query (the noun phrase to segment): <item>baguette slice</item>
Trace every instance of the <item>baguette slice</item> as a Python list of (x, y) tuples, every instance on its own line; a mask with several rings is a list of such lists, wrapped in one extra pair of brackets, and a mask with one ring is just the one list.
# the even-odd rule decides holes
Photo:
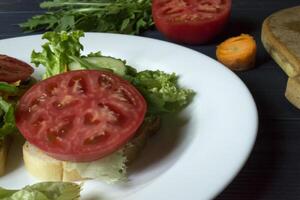
[[(49, 156), (41, 150), (27, 142), (23, 146), (23, 157), (25, 166), (28, 172), (32, 175), (42, 180), (47, 181), (77, 181), (87, 179), (92, 177), (86, 177), (79, 172), (75, 169), (71, 169), (66, 166), (70, 166), (69, 162), (57, 160)], [(136, 159), (140, 151), (141, 151), (149, 137), (150, 136), (158, 131), (160, 127), (160, 118), (154, 118), (156, 119), (146, 120), (139, 129), (135, 137), (127, 144), (123, 148), (123, 152), (127, 159), (127, 164), (129, 164)]]
[(300, 6), (297, 6), (279, 11), (271, 15), (263, 21), (262, 30), (261, 36), (262, 42), (266, 50), (277, 63), (284, 71), (289, 77), (294, 77), (300, 75), (300, 12)]
[(2, 141), (0, 141), (0, 176), (2, 176), (5, 172), (6, 163), (8, 152), (8, 150), (10, 142), (10, 138), (8, 137), (7, 137)]

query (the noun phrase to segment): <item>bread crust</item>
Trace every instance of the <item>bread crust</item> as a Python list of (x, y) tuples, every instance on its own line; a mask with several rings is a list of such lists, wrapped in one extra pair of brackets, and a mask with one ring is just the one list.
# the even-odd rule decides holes
[(11, 138), (7, 137), (6, 138), (2, 140), (4, 141), (0, 141), (0, 176), (1, 176), (5, 174), (5, 171), (7, 160), (8, 151), (11, 140)]
[[(27, 142), (23, 146), (23, 157), (25, 166), (28, 172), (32, 175), (41, 180), (48, 181), (77, 181), (87, 179), (81, 176), (77, 170), (69, 170), (66, 168), (67, 162), (58, 160), (51, 157), (46, 154), (41, 150)], [(132, 163), (137, 157), (139, 153), (146, 143), (147, 139), (158, 131), (160, 127), (160, 118), (156, 118), (152, 120), (145, 121), (139, 129), (136, 135), (124, 148), (124, 153), (127, 158), (128, 164)]]
[(296, 107), (299, 109), (300, 109), (300, 76), (296, 77), (290, 78), (289, 77), (286, 90), (285, 95), (286, 97), (289, 101), (291, 103)]
[[(300, 18), (300, 6), (291, 8), (282, 10), (275, 13), (271, 15), (265, 19), (262, 26), (261, 39), (264, 46), (266, 50), (276, 62), (283, 70), (289, 77), (294, 77), (300, 75), (300, 64), (299, 55), (297, 55), (297, 52), (293, 51), (289, 43), (282, 41), (288, 40), (288, 37), (296, 37), (293, 35), (298, 33), (292, 30), (284, 32), (287, 34), (279, 34), (280, 31), (284, 31), (289, 28), (288, 22), (282, 21), (286, 18), (287, 21), (293, 18)], [(300, 41), (295, 39), (294, 43), (295, 42), (300, 45)], [(300, 32), (299, 35), (299, 40), (300, 38)]]

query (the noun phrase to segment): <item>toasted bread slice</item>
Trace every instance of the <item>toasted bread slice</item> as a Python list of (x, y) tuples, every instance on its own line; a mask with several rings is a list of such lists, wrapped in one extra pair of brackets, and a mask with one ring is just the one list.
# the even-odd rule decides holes
[(263, 23), (261, 36), (262, 42), (264, 46), (267, 51), (271, 56), (285, 72), (289, 77), (294, 77), (300, 75), (300, 20), (300, 6), (297, 6), (279, 11), (271, 15), (265, 19)]
[[(49, 156), (42, 151), (36, 147), (27, 142), (23, 146), (23, 157), (26, 169), (29, 173), (38, 178), (45, 181), (76, 181), (86, 179), (86, 177), (82, 177), (78, 171), (74, 169), (70, 170), (66, 166), (68, 162), (55, 159)], [(141, 150), (144, 146), (149, 136), (153, 134), (159, 130), (160, 126), (160, 118), (154, 118), (156, 119), (145, 120), (141, 127), (139, 128), (138, 132), (134, 138), (130, 142), (124, 146), (123, 151), (127, 159), (128, 164), (132, 163), (136, 158)]]
[(8, 137), (4, 138), (6, 139), (0, 141), (0, 176), (4, 174), (5, 172), (6, 163), (8, 152), (8, 150), (10, 142), (10, 138)]

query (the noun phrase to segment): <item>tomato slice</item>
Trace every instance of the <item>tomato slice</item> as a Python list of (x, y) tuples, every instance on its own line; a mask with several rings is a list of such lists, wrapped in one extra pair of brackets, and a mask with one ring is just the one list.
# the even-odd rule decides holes
[(192, 44), (199, 44), (207, 42), (215, 37), (223, 28), (227, 22), (230, 16), (231, 6), (231, 0), (152, 0), (152, 13), (155, 24), (158, 30), (164, 34), (168, 38), (177, 42)]
[(44, 151), (51, 156), (60, 160), (83, 162), (91, 161), (99, 159), (115, 151), (131, 139), (143, 121), (146, 110), (146, 103), (142, 95), (130, 83), (111, 73), (97, 70), (79, 70), (58, 75), (42, 81), (38, 83), (28, 90), (21, 98), (16, 111), (16, 124), (20, 131), (29, 142)]
[(10, 83), (15, 82), (21, 80), (26, 80), (33, 72), (34, 71), (32, 67), (26, 63), (15, 58), (0, 54), (0, 81), (8, 82)]

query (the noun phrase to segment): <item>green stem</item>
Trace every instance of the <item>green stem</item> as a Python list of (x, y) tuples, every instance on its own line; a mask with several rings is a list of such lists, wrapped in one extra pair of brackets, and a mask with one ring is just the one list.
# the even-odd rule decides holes
[[(94, 3), (78, 2), (53, 2), (48, 1), (44, 2), (40, 4), (41, 8), (54, 8), (68, 6), (77, 6), (90, 7), (88, 6), (97, 7), (105, 7), (113, 4), (113, 3)], [(114, 4), (115, 5), (121, 5), (119, 4)]]

